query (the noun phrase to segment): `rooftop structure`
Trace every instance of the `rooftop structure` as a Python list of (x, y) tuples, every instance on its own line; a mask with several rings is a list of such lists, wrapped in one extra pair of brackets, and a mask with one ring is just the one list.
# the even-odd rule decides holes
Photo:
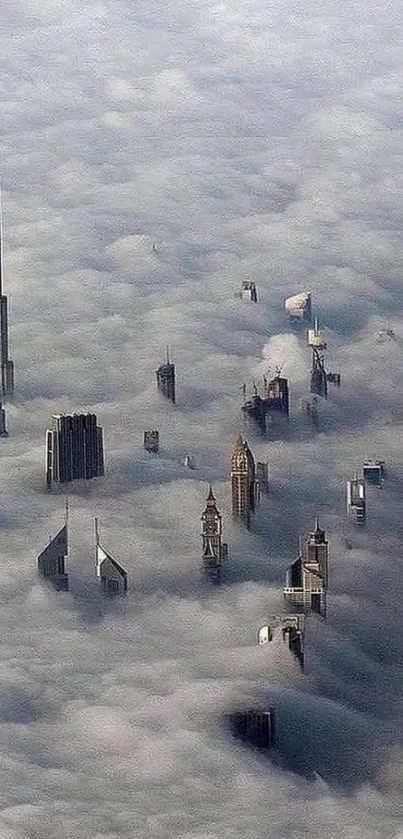
[(294, 657), (295, 657), (303, 670), (304, 666), (304, 648), (305, 626), (305, 616), (302, 614), (294, 614), (290, 615), (274, 616), (270, 619), (270, 624), (262, 627), (259, 631), (258, 636), (258, 641), (259, 645), (263, 645), (273, 641), (276, 636), (281, 635), (283, 642), (287, 644), (288, 648)]
[(0, 402), (0, 437), (8, 437), (8, 433), (6, 425), (6, 412), (2, 405), (1, 400)]
[(101, 427), (97, 425), (97, 418), (95, 414), (82, 414), (60, 415), (53, 416), (51, 429), (46, 431), (46, 478), (49, 489), (53, 482), (65, 483), (78, 479), (90, 479), (104, 475), (103, 433)]
[(0, 191), (0, 363), (1, 369), (0, 392), (0, 397), (6, 398), (14, 396), (14, 366), (13, 362), (9, 357), (8, 312), (8, 299), (3, 293), (4, 268), (3, 249), (3, 222), (2, 211), (1, 188)]
[(249, 530), (250, 524), (251, 512), (255, 512), (256, 507), (258, 504), (258, 486), (255, 475), (255, 462), (251, 451), (246, 441), (240, 435), (237, 440), (231, 455), (231, 471), (230, 475), (231, 481), (232, 509), (233, 517), (239, 519)]
[(289, 412), (289, 403), (288, 382), (286, 378), (280, 376), (279, 370), (275, 377), (270, 380), (265, 376), (263, 380), (264, 388), (262, 397), (258, 392), (257, 386), (254, 384), (254, 394), (251, 400), (245, 400), (242, 409), (244, 419), (252, 423), (259, 430), (261, 434), (267, 434), (275, 426), (283, 425), (283, 421), (288, 418)]
[(271, 749), (275, 744), (276, 731), (275, 724), (275, 709), (271, 707), (268, 710), (252, 709), (234, 712), (227, 717), (230, 725), (232, 736), (247, 744), (262, 750)]
[(68, 507), (66, 501), (66, 510), (65, 523), (61, 529), (37, 558), (38, 573), (50, 583), (58, 591), (68, 591), (68, 576), (65, 570), (65, 558), (68, 553)]
[(242, 300), (257, 303), (258, 301), (257, 291), (256, 284), (251, 281), (243, 281), (242, 284), (241, 291), (240, 295)]
[(169, 357), (169, 350), (167, 346), (166, 351), (166, 363), (160, 365), (156, 372), (157, 386), (160, 393), (167, 399), (175, 403), (175, 365), (170, 362)]
[(202, 549), (203, 569), (212, 581), (218, 583), (220, 579), (222, 564), (227, 559), (228, 553), (228, 548), (227, 544), (222, 542), (222, 517), (217, 507), (215, 497), (213, 492), (211, 484), (207, 498), (205, 509), (201, 517), (202, 527)]
[(297, 321), (302, 320), (307, 321), (311, 321), (312, 313), (312, 305), (311, 292), (301, 292), (286, 299), (284, 305), (286, 314), (290, 317), (291, 320)]
[(384, 461), (379, 460), (371, 461), (373, 460), (368, 460), (364, 462), (363, 469), (363, 476), (366, 483), (372, 484), (381, 487), (383, 484), (385, 469), (385, 465)]
[(308, 345), (317, 349), (321, 351), (326, 349), (327, 347), (324, 330), (319, 329), (318, 323), (318, 319), (316, 316), (314, 323), (314, 328), (308, 329), (307, 334), (307, 341)]
[(108, 553), (104, 549), (100, 544), (98, 528), (98, 520), (95, 519), (96, 560), (96, 576), (100, 579), (103, 593), (109, 596), (124, 595), (127, 591), (127, 573), (119, 563)]
[(366, 508), (365, 483), (363, 479), (359, 479), (356, 475), (353, 480), (347, 481), (347, 513), (349, 517), (355, 524), (360, 525), (365, 524), (366, 518)]
[(144, 446), (145, 450), (151, 453), (159, 453), (159, 434), (158, 430), (150, 430), (144, 432)]
[(325, 536), (325, 531), (320, 528), (318, 520), (316, 518), (315, 529), (310, 535), (307, 544), (305, 557), (301, 547), (298, 558), (287, 569), (285, 585), (283, 589), (285, 600), (298, 611), (304, 613), (315, 612), (323, 617), (326, 617), (326, 595), (328, 584), (328, 543)]

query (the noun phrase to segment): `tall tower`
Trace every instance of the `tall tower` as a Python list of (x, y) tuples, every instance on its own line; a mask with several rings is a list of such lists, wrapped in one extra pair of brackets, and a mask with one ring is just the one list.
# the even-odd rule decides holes
[(166, 363), (161, 365), (156, 372), (158, 390), (162, 393), (164, 397), (175, 403), (175, 365), (169, 362), (169, 351), (167, 346), (166, 351)]
[(231, 455), (231, 476), (232, 512), (234, 517), (242, 521), (249, 530), (250, 526), (250, 514), (255, 511), (257, 500), (257, 490), (258, 486), (255, 477), (255, 464), (253, 456), (246, 441), (240, 435), (237, 440)]
[(0, 353), (1, 377), (0, 394), (4, 397), (12, 397), (14, 393), (14, 366), (13, 362), (9, 357), (8, 334), (8, 302), (7, 298), (3, 293), (4, 264), (3, 261), (3, 221), (2, 212), (1, 189), (0, 192)]
[(350, 519), (356, 524), (365, 524), (366, 518), (366, 508), (365, 485), (365, 481), (362, 479), (358, 479), (357, 475), (355, 475), (354, 479), (347, 482), (347, 512)]
[(227, 544), (222, 542), (222, 517), (216, 505), (216, 501), (211, 484), (210, 486), (205, 509), (201, 517), (202, 527), (202, 551), (203, 565), (206, 572), (211, 572), (219, 576), (220, 571), (223, 560), (227, 558), (228, 552)]
[(89, 479), (104, 475), (103, 435), (102, 428), (97, 425), (97, 418), (95, 414), (54, 415), (52, 419), (52, 428), (46, 432), (46, 476), (48, 487), (54, 482), (66, 483), (76, 479)]
[(65, 523), (61, 529), (37, 558), (38, 569), (38, 573), (53, 585), (57, 591), (68, 591), (68, 576), (65, 569), (65, 558), (68, 553), (68, 503), (66, 499), (66, 506)]
[(119, 563), (107, 552), (103, 548), (100, 543), (98, 527), (98, 519), (95, 519), (95, 561), (96, 575), (100, 580), (103, 594), (111, 597), (126, 594), (128, 586), (127, 573)]
[(324, 530), (320, 529), (318, 515), (315, 520), (315, 529), (310, 534), (307, 543), (307, 563), (309, 564), (317, 565), (319, 573), (323, 580), (324, 588), (327, 589), (328, 585), (328, 571), (329, 549), (329, 544)]
[(312, 349), (312, 364), (310, 386), (311, 393), (327, 398), (327, 375), (324, 366), (324, 362), (323, 355), (314, 346)]
[(8, 437), (7, 427), (6, 426), (6, 414), (5, 410), (2, 406), (1, 400), (0, 402), (0, 437)]

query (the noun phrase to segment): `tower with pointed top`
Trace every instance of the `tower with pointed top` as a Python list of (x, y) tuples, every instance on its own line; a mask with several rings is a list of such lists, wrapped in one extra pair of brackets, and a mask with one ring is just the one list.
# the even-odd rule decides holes
[(61, 529), (37, 558), (38, 572), (40, 575), (52, 584), (56, 591), (68, 591), (68, 576), (65, 569), (65, 559), (68, 553), (68, 505), (66, 500), (66, 506), (65, 523)]
[(167, 346), (166, 351), (166, 363), (160, 365), (156, 372), (157, 386), (160, 393), (166, 398), (175, 403), (175, 365), (170, 362), (169, 355), (169, 349)]
[(246, 441), (239, 435), (231, 455), (231, 476), (232, 511), (234, 518), (239, 519), (249, 530), (250, 526), (251, 512), (254, 512), (257, 505), (258, 497), (258, 485), (255, 475), (255, 462), (251, 451)]
[(320, 575), (323, 580), (324, 586), (326, 590), (328, 586), (328, 572), (329, 544), (325, 532), (320, 526), (318, 516), (316, 516), (315, 523), (315, 528), (309, 535), (307, 543), (307, 563), (317, 567)]
[(9, 357), (8, 324), (8, 299), (3, 293), (4, 264), (3, 263), (3, 224), (2, 209), (1, 190), (0, 193), (0, 356), (1, 372), (0, 395), (6, 398), (14, 395), (14, 366), (13, 362)]
[(209, 490), (206, 502), (206, 507), (201, 517), (202, 527), (202, 550), (203, 566), (206, 572), (219, 574), (221, 569), (222, 563), (227, 557), (228, 553), (228, 548), (227, 544), (222, 542), (222, 517), (217, 507), (215, 498), (211, 484)]
[(305, 613), (314, 612), (326, 618), (327, 603), (326, 599), (328, 583), (328, 543), (325, 536), (325, 531), (320, 528), (316, 518), (315, 529), (308, 538), (305, 556), (300, 543), (299, 557), (289, 566), (286, 575), (286, 581), (283, 589), (285, 600), (297, 610)]
[(103, 594), (110, 597), (126, 594), (128, 585), (127, 582), (127, 573), (119, 563), (101, 546), (100, 541), (98, 527), (98, 519), (95, 519), (95, 561), (96, 575), (100, 580)]

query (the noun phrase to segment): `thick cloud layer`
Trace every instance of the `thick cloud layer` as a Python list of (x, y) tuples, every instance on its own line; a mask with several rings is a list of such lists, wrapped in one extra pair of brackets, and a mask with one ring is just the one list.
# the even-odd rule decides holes
[[(1, 441), (1, 660), (0, 707), (1, 839), (128, 839), (134, 836), (170, 839), (301, 839), (305, 837), (401, 839), (402, 715), (401, 543), (403, 387), (402, 226), (402, 12), (400, 3), (274, 3), (129, 0), (9, 0), (2, 12), (2, 85), (0, 105), (6, 291), (11, 307), (11, 354), (16, 364), (16, 400), (6, 408), (10, 437)], [(36, 579), (36, 556), (63, 522), (64, 493), (44, 489), (44, 431), (53, 412), (93, 409), (105, 430), (106, 478), (70, 489), (70, 594), (51, 592)], [(241, 426), (242, 387), (281, 364), (290, 384), (292, 417), (286, 438), (270, 442), (248, 435), (255, 457), (269, 460), (270, 491), (247, 534), (230, 521), (228, 454)], [(296, 555), (298, 534), (309, 531), (317, 511), (331, 541), (328, 621), (309, 620), (305, 674), (280, 643), (257, 648), (257, 628), (284, 608), (281, 589), (286, 568)], [(310, 429), (300, 406), (307, 397), (310, 361), (304, 331), (292, 330), (283, 315), (283, 298), (304, 288), (312, 291), (315, 310), (327, 331), (329, 368), (342, 374), (342, 385), (319, 407), (319, 430)], [(253, 702), (277, 706), (278, 744), (269, 761), (232, 740), (221, 720), (226, 712)], [(229, 547), (228, 571), (222, 588), (210, 588), (200, 575), (200, 520), (209, 482), (213, 481)], [(368, 491), (368, 527), (357, 533), (345, 521), (344, 483), (368, 455), (384, 458), (388, 474), (384, 489)], [(130, 592), (124, 602), (105, 603), (94, 578), (93, 515), (100, 519), (102, 541), (128, 571)], [(177, 367), (177, 406), (159, 400), (154, 374), (168, 344)], [(156, 458), (142, 451), (142, 435), (145, 428), (160, 428), (161, 452)], [(245, 278), (257, 281), (260, 305), (247, 305), (234, 296)], [(185, 454), (193, 454), (197, 470), (183, 469)]]

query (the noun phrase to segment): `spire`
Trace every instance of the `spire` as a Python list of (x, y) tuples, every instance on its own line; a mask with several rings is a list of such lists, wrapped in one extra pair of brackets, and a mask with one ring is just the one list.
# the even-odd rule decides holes
[(315, 532), (317, 532), (321, 530), (321, 529), (319, 525), (319, 519), (318, 514), (316, 514), (315, 521)]
[(211, 501), (215, 503), (215, 499), (216, 500), (214, 495), (213, 492), (212, 484), (209, 484), (209, 492), (207, 498), (207, 502)]
[(98, 518), (95, 518), (94, 521), (95, 536), (95, 540), (96, 546), (99, 546), (99, 535), (98, 522)]

